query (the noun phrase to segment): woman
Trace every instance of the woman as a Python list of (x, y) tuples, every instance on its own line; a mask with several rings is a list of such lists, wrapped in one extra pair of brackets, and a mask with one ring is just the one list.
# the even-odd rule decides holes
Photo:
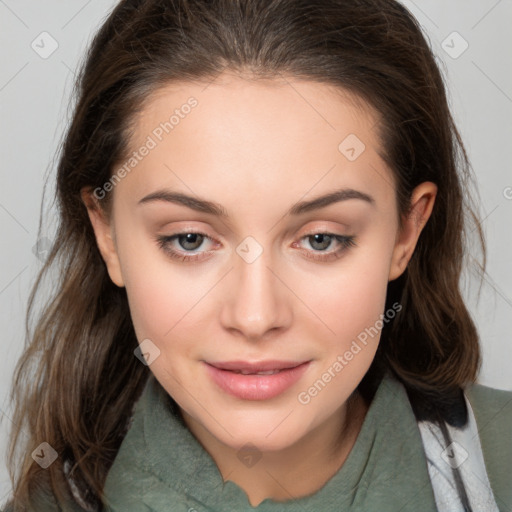
[[(61, 265), (59, 288), (41, 316), (15, 375), (16, 425), (28, 421), (30, 438), (8, 510), (269, 510), (495, 510), (512, 506), (510, 481), (512, 394), (475, 384), (480, 363), (477, 331), (458, 289), (472, 200), (465, 182), (470, 174), (463, 145), (448, 109), (442, 78), (417, 22), (403, 6), (391, 0), (292, 2), (281, 0), (127, 1), (119, 3), (94, 39), (78, 81), (76, 110), (62, 150), (56, 183), (61, 215), (58, 236), (33, 293), (52, 265)], [(10, 454), (12, 467), (19, 433), (14, 430)], [(34, 357), (38, 362), (36, 376), (27, 377)]]

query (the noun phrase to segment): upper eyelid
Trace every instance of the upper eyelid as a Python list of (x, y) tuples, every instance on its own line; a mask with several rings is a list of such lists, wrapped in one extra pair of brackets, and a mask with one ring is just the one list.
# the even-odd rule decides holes
[[(170, 237), (189, 233), (193, 233), (202, 235), (211, 239), (215, 241), (218, 241), (215, 236), (209, 235), (204, 228), (200, 228), (188, 227), (187, 226), (182, 229), (178, 229), (178, 230), (168, 235), (162, 233), (162, 236)], [(300, 235), (301, 238), (312, 234), (330, 234), (338, 236), (351, 236), (347, 233), (337, 233), (338, 229), (332, 228), (325, 226), (321, 226), (308, 229), (306, 232)], [(352, 231), (352, 229), (349, 229), (349, 224), (337, 223), (344, 226), (347, 231)], [(241, 238), (242, 241), (247, 235)], [(230, 235), (232, 232), (230, 229)]]

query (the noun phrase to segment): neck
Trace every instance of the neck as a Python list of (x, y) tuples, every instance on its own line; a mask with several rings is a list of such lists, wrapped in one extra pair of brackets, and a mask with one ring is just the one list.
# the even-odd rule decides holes
[(224, 481), (231, 480), (246, 492), (250, 505), (255, 507), (268, 498), (278, 501), (285, 501), (299, 498), (315, 493), (339, 470), (347, 458), (357, 438), (368, 409), (368, 405), (356, 390), (342, 407), (325, 422), (292, 445), (278, 451), (258, 453), (262, 458), (255, 464), (243, 465), (240, 460), (240, 451), (222, 443), (209, 433), (204, 427), (182, 410), (182, 417), (193, 434), (213, 458), (219, 469)]

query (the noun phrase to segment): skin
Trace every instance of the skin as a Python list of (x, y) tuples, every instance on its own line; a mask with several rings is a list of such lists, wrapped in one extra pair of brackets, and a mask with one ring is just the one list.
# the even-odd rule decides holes
[[(399, 230), (393, 174), (381, 157), (377, 113), (353, 96), (329, 85), (291, 79), (256, 81), (225, 73), (209, 85), (185, 83), (167, 85), (149, 98), (137, 120), (129, 149), (137, 150), (168, 114), (194, 96), (199, 104), (114, 187), (112, 216), (108, 218), (99, 210), (89, 188), (82, 191), (101, 254), (114, 284), (125, 287), (138, 340), (150, 339), (161, 352), (149, 368), (179, 406), (187, 426), (216, 462), (223, 479), (235, 482), (246, 492), (252, 507), (267, 498), (282, 501), (311, 494), (321, 488), (343, 465), (356, 439), (369, 406), (355, 390), (376, 355), (380, 332), (307, 404), (299, 403), (298, 394), (308, 390), (366, 328), (372, 327), (384, 312), (387, 283), (403, 273), (432, 210), (437, 190), (435, 183), (424, 182), (412, 192), (410, 215), (403, 218), (403, 230)], [(306, 372), (298, 382), (279, 396), (266, 400), (245, 400), (226, 394), (208, 376), (202, 361), (260, 360), (312, 360)], [(224, 219), (161, 200), (138, 204), (143, 197), (163, 187), (219, 203), (230, 215)], [(285, 213), (297, 202), (308, 200), (341, 188), (351, 188), (372, 196), (374, 204), (353, 198), (293, 217)], [(182, 254), (200, 254), (200, 260), (188, 263), (171, 258), (155, 241), (155, 237), (191, 231), (211, 236), (188, 245), (182, 237), (167, 244)], [(350, 133), (365, 143), (365, 150), (352, 162), (337, 148)], [(235, 250), (248, 235), (254, 238), (264, 251), (249, 264)], [(236, 456), (248, 441), (258, 449), (262, 459), (249, 468)], [(354, 236), (355, 246), (343, 248), (336, 240), (315, 244), (314, 233)], [(339, 250), (338, 257), (319, 261), (307, 256), (332, 254)]]

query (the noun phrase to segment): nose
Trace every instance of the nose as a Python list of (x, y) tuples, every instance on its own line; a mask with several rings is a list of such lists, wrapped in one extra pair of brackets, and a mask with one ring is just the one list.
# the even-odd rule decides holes
[(269, 332), (281, 330), (287, 326), (291, 320), (291, 307), (289, 303), (289, 292), (280, 278), (279, 272), (273, 267), (269, 257), (264, 250), (254, 261), (250, 262), (245, 260), (237, 254), (234, 255), (234, 268), (228, 281), (225, 297), (227, 297), (222, 306), (222, 322), (225, 329), (238, 332), (240, 336), (252, 341), (257, 341), (267, 337)]

